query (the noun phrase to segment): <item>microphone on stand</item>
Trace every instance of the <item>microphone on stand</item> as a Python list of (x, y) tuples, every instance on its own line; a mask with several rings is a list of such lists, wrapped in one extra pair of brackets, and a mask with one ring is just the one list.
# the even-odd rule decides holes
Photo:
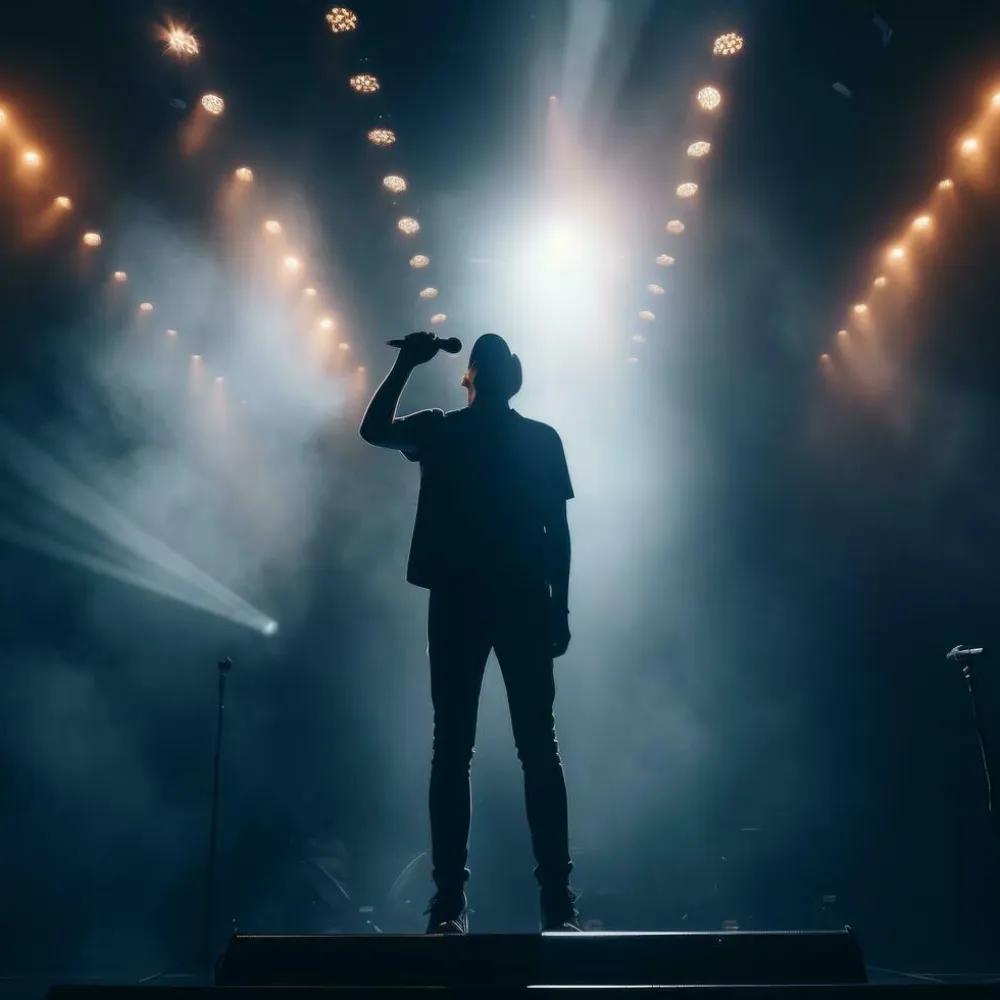
[[(432, 342), (439, 350), (449, 354), (458, 354), (462, 349), (462, 342), (457, 338), (439, 338), (434, 336)], [(405, 345), (405, 339), (394, 339), (386, 342), (388, 347), (401, 348)]]

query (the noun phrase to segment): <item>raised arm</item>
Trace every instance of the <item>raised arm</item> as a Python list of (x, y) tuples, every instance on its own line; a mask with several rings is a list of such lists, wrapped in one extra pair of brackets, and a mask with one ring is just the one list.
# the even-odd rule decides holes
[(361, 438), (367, 443), (378, 447), (395, 448), (400, 447), (400, 442), (394, 440), (393, 432), (398, 404), (409, 377), (415, 366), (415, 362), (400, 351), (391, 369), (373, 396), (365, 412), (359, 431)]

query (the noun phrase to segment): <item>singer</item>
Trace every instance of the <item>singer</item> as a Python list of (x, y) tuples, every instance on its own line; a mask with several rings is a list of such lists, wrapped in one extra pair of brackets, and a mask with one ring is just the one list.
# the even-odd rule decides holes
[(469, 405), (446, 413), (436, 408), (398, 417), (394, 416), (410, 372), (436, 355), (442, 343), (423, 331), (404, 338), (393, 367), (370, 401), (359, 432), (368, 444), (401, 451), (408, 460), (420, 463), (421, 482), (407, 572), (407, 582), (429, 590), (428, 644), (434, 728), (429, 800), (435, 892), (429, 908), (428, 934), (463, 934), (468, 932), (468, 844), (471, 815), (470, 777), (481, 688), (489, 653), (495, 651), (506, 688), (513, 733), (523, 771), (527, 814), (540, 888), (542, 930), (580, 931), (570, 877), (566, 787), (554, 725), (554, 658), (565, 654), (570, 641), (568, 602), (570, 540), (565, 503), (574, 496), (561, 439), (551, 426), (520, 416), (509, 404), (522, 385), (521, 362), (499, 335), (485, 334), (475, 341), (462, 382)]

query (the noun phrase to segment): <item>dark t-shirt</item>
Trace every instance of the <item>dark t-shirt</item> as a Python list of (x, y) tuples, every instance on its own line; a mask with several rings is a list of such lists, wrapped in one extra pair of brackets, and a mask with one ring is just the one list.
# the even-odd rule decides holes
[(421, 484), (407, 572), (407, 582), (427, 589), (452, 586), (534, 586), (546, 582), (545, 529), (559, 514), (559, 506), (574, 496), (561, 439), (551, 426), (523, 417), (512, 409), (486, 410), (473, 406), (445, 413), (439, 409), (420, 411), (404, 418), (410, 443), (403, 453), (409, 460), (421, 463)]

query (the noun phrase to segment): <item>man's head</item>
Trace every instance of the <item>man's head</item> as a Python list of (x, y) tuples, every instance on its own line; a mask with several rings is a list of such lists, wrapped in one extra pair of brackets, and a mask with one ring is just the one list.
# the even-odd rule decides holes
[(520, 359), (512, 353), (505, 340), (496, 334), (487, 333), (477, 339), (470, 354), (468, 369), (461, 383), (467, 390), (470, 404), (476, 400), (493, 403), (506, 403), (520, 390), (522, 382), (522, 372)]

